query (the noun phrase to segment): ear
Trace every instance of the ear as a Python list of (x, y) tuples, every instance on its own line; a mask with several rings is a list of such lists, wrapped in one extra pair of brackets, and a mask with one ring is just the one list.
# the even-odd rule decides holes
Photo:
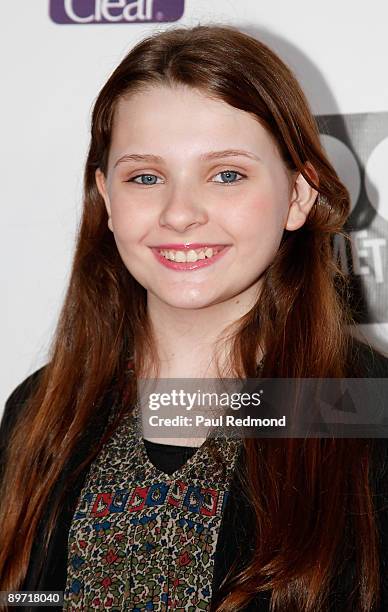
[(106, 187), (106, 183), (105, 176), (99, 167), (95, 172), (95, 176), (96, 184), (98, 190), (101, 196), (104, 200), (105, 205), (108, 215), (108, 226), (111, 231), (113, 231), (112, 221), (111, 216), (111, 207), (108, 193)]
[[(304, 224), (311, 209), (317, 197), (318, 193), (307, 181), (301, 173), (299, 173), (296, 178), (293, 187), (285, 229), (290, 231), (298, 229)], [(306, 170), (318, 184), (318, 177), (315, 170), (311, 164), (307, 164)]]

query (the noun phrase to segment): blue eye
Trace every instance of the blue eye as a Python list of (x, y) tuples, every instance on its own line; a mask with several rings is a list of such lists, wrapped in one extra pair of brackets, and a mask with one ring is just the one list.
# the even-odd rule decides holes
[[(152, 180), (159, 178), (155, 175), (151, 174), (141, 174), (130, 179), (126, 182), (135, 182), (136, 184), (147, 185), (153, 185), (157, 183)], [(136, 181), (136, 179), (139, 179), (140, 177), (141, 181), (141, 182)], [(147, 180), (143, 181), (142, 179), (144, 178)]]
[[(213, 181), (222, 184), (232, 184), (238, 182), (246, 176), (236, 171), (227, 170), (218, 173), (214, 176), (220, 176), (226, 180), (217, 181)], [(134, 177), (125, 182), (132, 182), (141, 185), (147, 185), (151, 186), (157, 184), (158, 176), (151, 174), (142, 174)], [(236, 178), (239, 176), (241, 178)]]
[[(240, 173), (236, 171), (227, 170), (221, 172), (214, 176), (222, 176), (227, 180), (225, 181), (215, 181), (215, 182), (227, 184), (231, 184), (237, 182), (238, 182), (244, 178), (246, 177)], [(241, 178), (236, 180), (237, 175), (238, 176), (242, 177)]]

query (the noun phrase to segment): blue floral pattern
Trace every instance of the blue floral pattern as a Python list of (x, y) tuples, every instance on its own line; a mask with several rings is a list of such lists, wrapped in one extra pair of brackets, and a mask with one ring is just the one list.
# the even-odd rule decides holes
[(210, 440), (222, 455), (224, 470), (212, 453), (208, 439), (182, 467), (171, 475), (166, 474), (156, 468), (149, 460), (141, 433), (139, 410), (137, 406), (132, 412), (125, 415), (116, 431), (91, 465), (74, 514), (68, 541), (68, 571), (63, 610), (158, 611), (186, 611), (209, 610), (212, 593), (212, 582), (216, 546), (222, 517), (229, 491), (229, 487), (241, 440), (231, 439), (216, 439)]

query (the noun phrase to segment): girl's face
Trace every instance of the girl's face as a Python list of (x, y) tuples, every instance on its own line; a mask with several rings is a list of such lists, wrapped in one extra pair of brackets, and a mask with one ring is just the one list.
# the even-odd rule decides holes
[(128, 270), (147, 291), (149, 300), (160, 301), (174, 308), (197, 309), (229, 301), (253, 305), (259, 289), (263, 273), (275, 257), (284, 229), (296, 229), (303, 224), (316, 195), (300, 174), (296, 179), (286, 168), (271, 137), (253, 116), (190, 88), (155, 86), (120, 101), (115, 116), (106, 177), (97, 169), (96, 176), (97, 186), (104, 199), (109, 217), (108, 225), (113, 232), (122, 259)]

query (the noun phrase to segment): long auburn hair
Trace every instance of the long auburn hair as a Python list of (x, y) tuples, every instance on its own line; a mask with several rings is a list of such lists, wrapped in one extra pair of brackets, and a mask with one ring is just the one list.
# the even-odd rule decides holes
[[(147, 361), (157, 367), (152, 332), (147, 317), (146, 292), (124, 266), (107, 223), (107, 211), (94, 181), (97, 167), (106, 174), (113, 119), (119, 99), (151, 85), (187, 85), (252, 114), (272, 135), (288, 169), (302, 174), (320, 194), (304, 225), (296, 231), (285, 231), (276, 257), (264, 274), (262, 290), (255, 306), (237, 323), (230, 339), (230, 365), (233, 375), (255, 378), (257, 348), (265, 347), (263, 377), (344, 377), (351, 371), (349, 325), (353, 324), (346, 300), (347, 282), (332, 256), (333, 236), (341, 232), (349, 210), (349, 196), (321, 147), (317, 126), (301, 89), (289, 68), (264, 44), (230, 26), (175, 27), (142, 40), (126, 55), (98, 94), (92, 114), (91, 138), (84, 176), (84, 206), (68, 289), (46, 365), (10, 439), (1, 495), (2, 543), (0, 554), (1, 590), (18, 589), (25, 578), (37, 525), (54, 486), (86, 430), (92, 428), (107, 390), (126, 398), (98, 445), (67, 479), (68, 488), (77, 472), (90, 464), (136, 397), (136, 379), (126, 375), (128, 357), (135, 352), (135, 371), (142, 372)], [(351, 557), (356, 571), (348, 595), (349, 608), (369, 612), (379, 597), (379, 561), (370, 477), (371, 450), (367, 440), (345, 439), (247, 439), (243, 441), (246, 459), (243, 480), (256, 519), (251, 534), (256, 547), (248, 564), (224, 583), (214, 611), (239, 611), (261, 591), (271, 591), (271, 610), (317, 612), (327, 610), (327, 595), (337, 573)], [(46, 547), (60, 508), (60, 501), (53, 507), (45, 536)], [(314, 182), (308, 163), (314, 167), (318, 181)]]

